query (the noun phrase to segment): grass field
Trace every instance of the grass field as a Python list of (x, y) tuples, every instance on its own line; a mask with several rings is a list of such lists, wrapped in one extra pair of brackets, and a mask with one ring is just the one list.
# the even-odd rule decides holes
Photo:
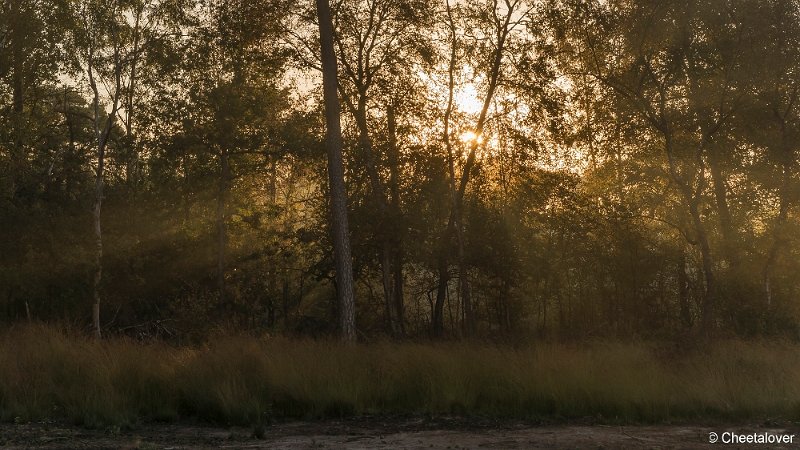
[(456, 414), (505, 418), (590, 419), (599, 421), (633, 423), (707, 419), (711, 420), (800, 419), (800, 345), (771, 341), (722, 341), (680, 352), (665, 344), (600, 342), (572, 345), (545, 343), (519, 347), (479, 345), (472, 343), (382, 343), (347, 346), (332, 342), (278, 338), (222, 337), (204, 346), (180, 347), (112, 339), (100, 342), (37, 325), (7, 330), (0, 338), (0, 419), (7, 422), (62, 418), (85, 426), (128, 426), (142, 422), (196, 419), (221, 424), (255, 424), (275, 418), (320, 418), (367, 414)]

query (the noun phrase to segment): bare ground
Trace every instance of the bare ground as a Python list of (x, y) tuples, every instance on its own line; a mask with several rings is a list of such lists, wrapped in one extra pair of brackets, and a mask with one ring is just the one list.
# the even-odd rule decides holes
[[(147, 424), (128, 431), (114, 429), (92, 430), (55, 423), (0, 424), (0, 446), (11, 449), (34, 448), (63, 449), (208, 449), (216, 448), (237, 449), (308, 449), (331, 448), (366, 449), (546, 449), (574, 448), (605, 449), (709, 449), (719, 446), (723, 448), (800, 448), (800, 428), (797, 424), (739, 425), (709, 425), (705, 426), (683, 425), (537, 425), (521, 422), (482, 421), (444, 418), (430, 419), (392, 419), (361, 418), (338, 421), (293, 422), (270, 425), (261, 430), (250, 428), (224, 428), (186, 424)], [(761, 444), (756, 446), (709, 444), (709, 432), (734, 431), (739, 434), (754, 433), (797, 434), (794, 445)]]

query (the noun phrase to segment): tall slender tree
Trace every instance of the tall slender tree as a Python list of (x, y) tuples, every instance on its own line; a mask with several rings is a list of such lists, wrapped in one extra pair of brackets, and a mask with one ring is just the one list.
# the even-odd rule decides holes
[(339, 322), (341, 336), (344, 341), (351, 342), (356, 339), (354, 290), (347, 207), (347, 197), (345, 185), (342, 149), (342, 140), (336, 55), (334, 49), (334, 38), (330, 6), (328, 0), (316, 0), (320, 39), (326, 126), (326, 145), (328, 157), (328, 167), (330, 198), (331, 232), (334, 249)]

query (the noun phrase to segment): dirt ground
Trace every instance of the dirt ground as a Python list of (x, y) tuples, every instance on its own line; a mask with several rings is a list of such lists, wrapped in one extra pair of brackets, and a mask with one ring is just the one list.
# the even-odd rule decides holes
[[(620, 426), (598, 425), (541, 425), (519, 422), (495, 422), (441, 418), (435, 419), (391, 419), (361, 418), (338, 421), (274, 423), (261, 430), (250, 428), (221, 428), (188, 424), (157, 424), (143, 425), (129, 431), (113, 429), (91, 430), (55, 423), (0, 424), (0, 446), (11, 449), (34, 448), (61, 449), (273, 449), (309, 449), (332, 448), (365, 449), (624, 449), (708, 449), (717, 447), (728, 448), (800, 448), (800, 428), (797, 424), (739, 425), (716, 425), (698, 426), (690, 425)], [(741, 433), (797, 434), (792, 445), (763, 444), (742, 445), (709, 443), (709, 434), (713, 432), (721, 436), (726, 431)]]

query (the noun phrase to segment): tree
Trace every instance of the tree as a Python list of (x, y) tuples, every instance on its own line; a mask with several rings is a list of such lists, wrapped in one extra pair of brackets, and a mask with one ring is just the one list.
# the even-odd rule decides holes
[(759, 73), (765, 82), (757, 94), (756, 105), (745, 118), (753, 121), (747, 125), (762, 129), (754, 140), (767, 148), (766, 158), (776, 170), (770, 170), (764, 187), (776, 189), (778, 198), (778, 208), (772, 222), (772, 242), (767, 246), (766, 257), (762, 270), (762, 286), (766, 307), (772, 308), (774, 289), (772, 279), (780, 254), (791, 241), (789, 237), (789, 213), (797, 201), (797, 173), (798, 157), (797, 138), (800, 134), (800, 81), (797, 77), (800, 58), (800, 40), (798, 40), (800, 12), (794, 2), (765, 2), (765, 23), (760, 23), (764, 34), (760, 41), (773, 44), (759, 48), (766, 62), (761, 66), (764, 73)]
[(28, 170), (28, 146), (31, 137), (27, 130), (32, 125), (28, 121), (31, 109), (28, 91), (55, 78), (63, 53), (61, 45), (70, 22), (66, 3), (59, 0), (6, 0), (0, 6), (0, 77), (11, 87), (11, 107), (9, 112), (3, 111), (3, 115), (9, 114), (11, 129), (10, 147), (8, 151), (9, 164), (8, 177), (8, 198), (15, 199), (18, 190), (24, 187), (25, 175)]
[[(94, 247), (94, 272), (92, 286), (93, 306), (92, 319), (95, 336), (101, 338), (100, 308), (103, 272), (103, 259), (104, 249), (101, 217), (105, 192), (109, 147), (119, 144), (113, 139), (115, 133), (120, 133), (118, 121), (124, 125), (124, 135), (129, 144), (132, 139), (137, 82), (143, 61), (143, 52), (160, 40), (163, 45), (163, 37), (153, 36), (158, 33), (169, 34), (170, 29), (162, 27), (164, 23), (174, 26), (178, 18), (169, 16), (175, 12), (170, 2), (154, 4), (149, 8), (137, 1), (116, 0), (110, 3), (87, 0), (73, 4), (75, 24), (70, 45), (73, 59), (69, 65), (70, 72), (84, 80), (88, 88), (92, 106), (91, 118), (94, 130), (95, 178), (93, 213)], [(126, 164), (129, 175), (132, 164), (129, 159)]]
[[(660, 149), (670, 184), (677, 192), (681, 206), (688, 219), (688, 229), (683, 232), (689, 243), (699, 248), (705, 288), (702, 310), (703, 329), (710, 333), (716, 325), (714, 313), (719, 295), (717, 260), (714, 254), (712, 229), (703, 211), (711, 182), (724, 240), (732, 243), (734, 233), (726, 198), (725, 183), (714, 143), (730, 126), (743, 94), (748, 89), (746, 77), (742, 77), (745, 34), (749, 30), (741, 25), (742, 15), (740, 10), (731, 6), (700, 7), (694, 3), (673, 2), (658, 6), (646, 4), (612, 4), (601, 6), (592, 2), (582, 2), (577, 10), (582, 21), (591, 20), (604, 26), (590, 32), (576, 30), (578, 36), (582, 36), (578, 51), (588, 73), (607, 86), (635, 112), (642, 133), (647, 135), (654, 149)], [(728, 253), (730, 262), (736, 259)]]
[(502, 3), (493, 1), (466, 9), (465, 13), (474, 28), (467, 33), (475, 39), (466, 53), (476, 55), (475, 69), (484, 72), (486, 80), (480, 110), (473, 125), (467, 128), (473, 137), (467, 141), (467, 154), (459, 175), (456, 171), (456, 159), (453, 148), (451, 132), (451, 118), (453, 110), (454, 73), (457, 69), (458, 49), (457, 27), (452, 8), (448, 2), (445, 19), (449, 33), (450, 56), (448, 67), (448, 98), (443, 120), (444, 124), (443, 138), (447, 154), (448, 173), (450, 178), (451, 202), (449, 217), (440, 242), (439, 279), (436, 304), (432, 318), (434, 334), (440, 335), (443, 330), (441, 313), (449, 279), (447, 257), (450, 239), (455, 238), (457, 250), (456, 254), (459, 276), (459, 291), (464, 314), (463, 333), (468, 336), (473, 335), (476, 329), (467, 266), (465, 259), (464, 218), (464, 198), (476, 161), (478, 151), (486, 140), (484, 134), (490, 110), (498, 90), (507, 74), (504, 68), (505, 61), (509, 56), (509, 48), (520, 49), (519, 45), (514, 47), (511, 41), (529, 25), (532, 8), (519, 1), (508, 0)]
[(347, 202), (344, 175), (337, 74), (337, 63), (334, 48), (333, 29), (330, 8), (328, 0), (316, 0), (319, 27), (326, 125), (326, 144), (328, 155), (328, 167), (330, 198), (331, 230), (335, 258), (339, 322), (342, 339), (347, 342), (355, 341), (355, 307), (352, 268), (347, 211)]
[[(100, 4), (89, 1), (79, 3), (77, 13), (82, 24), (75, 37), (76, 47), (80, 53), (78, 57), (91, 92), (92, 104), (92, 117), (94, 132), (94, 143), (96, 159), (93, 216), (93, 226), (95, 242), (92, 290), (93, 299), (92, 320), (95, 337), (100, 340), (102, 327), (100, 316), (102, 275), (103, 271), (103, 241), (101, 216), (104, 193), (106, 154), (123, 94), (122, 72), (127, 68), (122, 28), (128, 24), (119, 22), (119, 17), (123, 16), (124, 6), (118, 2)], [(110, 99), (110, 110), (106, 111), (103, 103), (106, 98)], [(106, 92), (101, 92), (101, 86), (105, 86)]]
[[(405, 2), (377, 0), (340, 3), (334, 18), (334, 36), (338, 60), (343, 70), (339, 83), (339, 90), (347, 110), (352, 117), (357, 131), (360, 154), (368, 179), (371, 198), (370, 208), (378, 211), (379, 217), (373, 231), (377, 243), (387, 323), (392, 335), (403, 335), (402, 261), (398, 256), (402, 251), (402, 242), (398, 238), (397, 227), (392, 225), (401, 217), (400, 204), (398, 153), (396, 122), (398, 96), (391, 86), (403, 84), (402, 66), (410, 64), (428, 44), (422, 35), (429, 26), (432, 8), (428, 2), (421, 1)], [(373, 136), (379, 128), (375, 123), (377, 119), (375, 110), (387, 120), (385, 156), (381, 154)], [(388, 170), (384, 171), (381, 162)]]

